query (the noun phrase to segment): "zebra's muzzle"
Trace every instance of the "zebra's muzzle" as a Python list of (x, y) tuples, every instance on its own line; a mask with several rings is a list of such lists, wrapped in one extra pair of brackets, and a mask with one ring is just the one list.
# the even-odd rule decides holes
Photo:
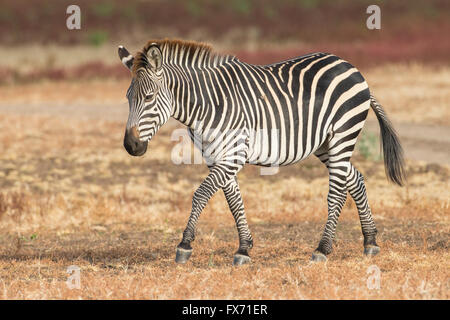
[(134, 127), (126, 130), (124, 138), (124, 146), (128, 153), (133, 156), (141, 156), (146, 152), (148, 143), (147, 141), (141, 141), (139, 138), (139, 134), (138, 130)]

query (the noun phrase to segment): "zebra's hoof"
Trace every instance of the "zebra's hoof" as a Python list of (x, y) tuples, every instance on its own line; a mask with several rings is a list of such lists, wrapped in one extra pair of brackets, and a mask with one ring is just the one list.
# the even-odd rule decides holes
[(186, 263), (189, 259), (192, 253), (192, 249), (190, 249), (190, 250), (177, 247), (176, 253), (176, 257), (175, 259), (176, 263), (182, 264)]
[(326, 262), (327, 260), (327, 258), (323, 253), (316, 251), (312, 253), (311, 261), (316, 262)]
[(380, 249), (379, 247), (374, 245), (369, 245), (371, 246), (366, 246), (364, 249), (364, 254), (367, 256), (373, 256), (377, 255), (380, 251)]
[(237, 266), (247, 264), (251, 262), (251, 260), (249, 256), (240, 254), (235, 254), (234, 257), (233, 262), (233, 266)]

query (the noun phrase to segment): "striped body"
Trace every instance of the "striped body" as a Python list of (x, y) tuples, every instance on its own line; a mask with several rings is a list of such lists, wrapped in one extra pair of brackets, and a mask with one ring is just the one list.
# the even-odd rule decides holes
[(357, 69), (347, 62), (332, 54), (316, 53), (265, 66), (258, 66), (245, 63), (232, 56), (213, 54), (207, 46), (191, 43), (164, 40), (150, 43), (135, 58), (121, 47), (119, 53), (123, 63), (133, 71), (133, 79), (127, 94), (130, 104), (130, 111), (124, 145), (132, 155), (139, 155), (148, 141), (171, 116), (187, 126), (195, 144), (203, 151), (210, 173), (194, 194), (192, 212), (179, 249), (189, 253), (198, 217), (209, 199), (218, 189), (223, 189), (239, 231), (240, 246), (237, 255), (246, 257), (253, 242), (246, 220), (236, 175), (246, 163), (264, 166), (281, 166), (293, 164), (314, 153), (329, 169), (330, 179), (328, 201), (329, 209), (327, 225), (316, 253), (325, 255), (331, 252), (331, 243), (339, 215), (348, 191), (356, 201), (365, 239), (365, 247), (376, 247), (375, 238), (376, 231), (367, 201), (362, 175), (351, 165), (350, 160), (358, 136), (363, 126), (370, 107), (375, 110), (382, 129), (386, 164), (392, 180), (401, 184), (402, 172), (401, 149), (396, 136), (382, 108), (371, 95), (367, 84)]
[[(220, 128), (220, 133), (235, 129), (247, 129), (249, 138), (246, 162), (258, 165), (289, 165), (304, 159), (317, 150), (326, 140), (327, 136), (344, 130), (344, 126), (349, 119), (356, 116), (361, 120), (355, 130), (361, 129), (370, 106), (368, 86), (361, 75), (353, 66), (333, 55), (318, 53), (267, 66), (254, 66), (233, 59), (212, 71), (205, 70), (206, 78), (198, 77), (198, 87), (208, 87), (211, 94), (202, 96), (197, 100), (199, 105), (204, 106), (202, 111), (214, 121), (201, 128), (205, 131)], [(213, 132), (211, 136), (205, 137), (205, 141), (217, 139)], [(193, 119), (187, 118), (183, 122), (191, 123)], [(173, 117), (178, 118), (179, 114), (175, 113)]]

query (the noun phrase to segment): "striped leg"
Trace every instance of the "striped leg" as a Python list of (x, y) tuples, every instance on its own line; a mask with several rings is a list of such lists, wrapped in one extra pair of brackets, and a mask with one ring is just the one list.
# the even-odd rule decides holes
[(221, 186), (221, 177), (220, 170), (211, 169), (209, 174), (197, 189), (194, 194), (192, 202), (192, 210), (186, 227), (184, 231), (182, 240), (177, 247), (176, 258), (176, 263), (186, 263), (192, 252), (192, 248), (190, 244), (195, 238), (195, 232), (197, 223), (200, 215), (209, 200), (218, 190)]
[(235, 220), (239, 236), (239, 248), (234, 257), (233, 265), (239, 265), (244, 264), (250, 262), (250, 258), (248, 254), (248, 250), (252, 248), (253, 244), (253, 240), (249, 229), (245, 214), (243, 202), (236, 176), (232, 179), (222, 188), (223, 190), (230, 209)]
[(326, 256), (332, 252), (332, 242), (334, 238), (337, 224), (342, 208), (346, 201), (347, 195), (347, 177), (351, 165), (349, 161), (354, 147), (354, 142), (350, 139), (347, 140), (345, 134), (338, 133), (331, 140), (316, 151), (315, 154), (327, 167), (329, 171), (329, 191), (327, 199), (328, 205), (328, 217), (322, 237), (317, 248), (312, 255), (312, 261), (326, 261)]
[(364, 253), (367, 255), (376, 255), (380, 250), (376, 242), (376, 238), (377, 230), (374, 223), (369, 205), (363, 176), (353, 165), (351, 165), (349, 174), (347, 178), (347, 187), (350, 194), (355, 202), (357, 207), (363, 234), (364, 238)]
[(346, 183), (347, 170), (348, 166), (344, 163), (337, 163), (336, 167), (332, 165), (329, 166), (329, 191), (327, 199), (328, 205), (328, 217), (322, 237), (317, 248), (312, 256), (312, 261), (326, 261), (326, 255), (330, 254), (332, 250), (332, 242), (334, 238), (337, 224), (342, 208), (345, 203), (347, 194)]
[[(181, 243), (177, 246), (176, 263), (186, 263), (192, 252), (192, 248), (190, 244), (195, 238), (195, 232), (198, 219), (202, 211), (211, 197), (230, 180), (234, 178), (236, 173), (235, 171), (227, 171), (226, 168), (218, 165), (210, 167), (210, 172), (205, 179), (197, 189), (194, 194), (192, 202), (192, 209), (186, 228), (183, 233), (183, 237)], [(236, 171), (239, 171), (239, 167)]]

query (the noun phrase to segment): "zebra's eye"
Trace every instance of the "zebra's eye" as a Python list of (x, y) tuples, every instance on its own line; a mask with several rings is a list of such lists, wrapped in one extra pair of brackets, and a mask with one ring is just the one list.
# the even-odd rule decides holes
[(155, 93), (149, 93), (151, 94), (147, 94), (145, 98), (145, 101), (148, 102), (149, 102), (153, 100), (155, 95), (153, 94)]

